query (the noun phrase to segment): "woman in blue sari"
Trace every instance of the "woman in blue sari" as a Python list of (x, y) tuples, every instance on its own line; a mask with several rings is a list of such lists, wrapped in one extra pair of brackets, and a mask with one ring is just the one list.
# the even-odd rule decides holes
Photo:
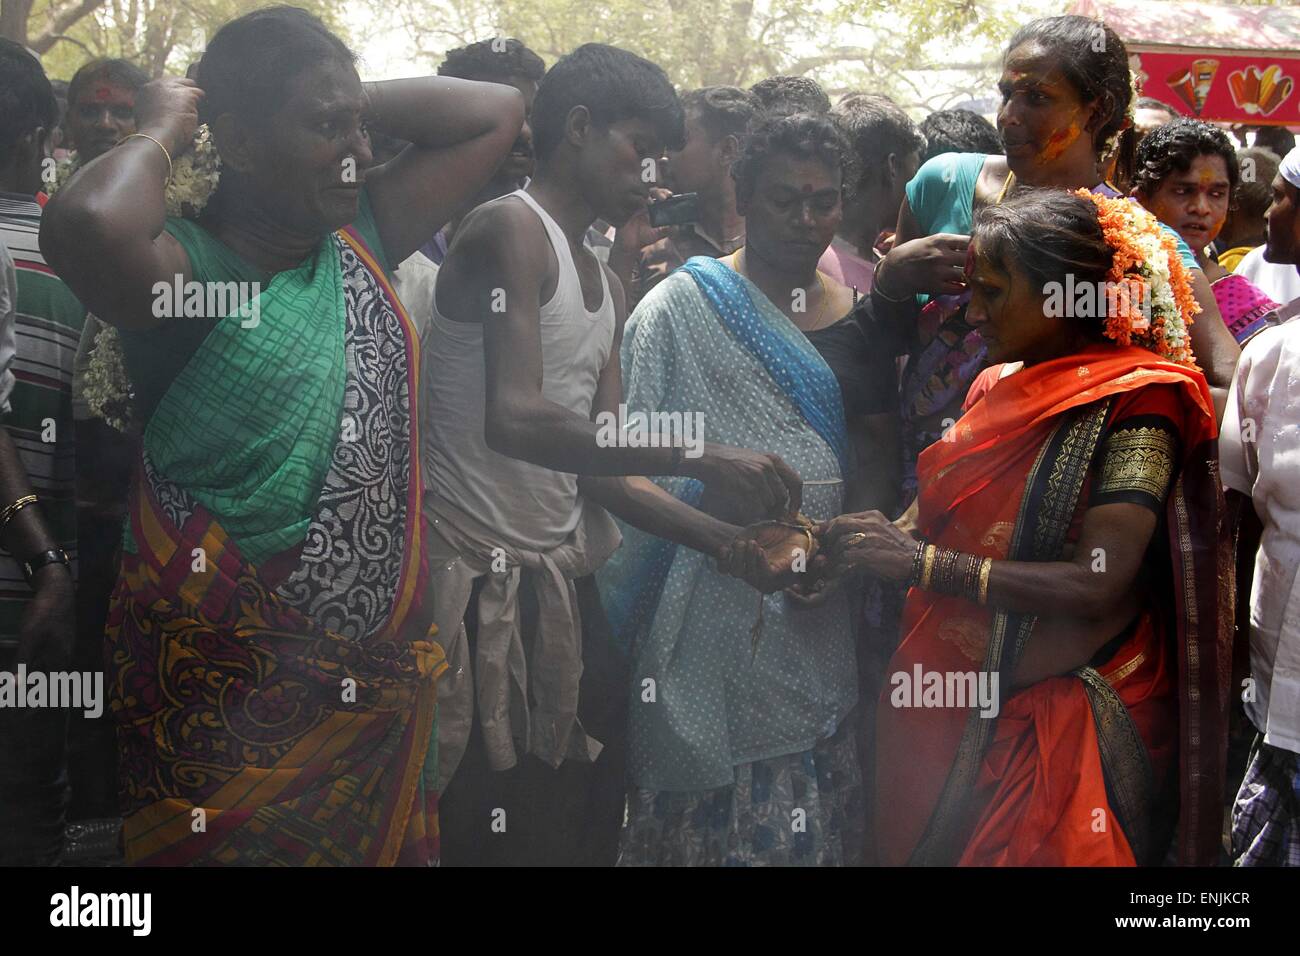
[[(853, 717), (858, 691), (848, 600), (843, 592), (823, 592), (807, 598), (792, 590), (756, 597), (754, 589), (730, 573), (755, 579), (754, 562), (764, 560), (753, 546), (735, 545), (716, 568), (707, 556), (624, 526), (624, 544), (599, 575), (614, 631), (630, 649), (629, 806), (620, 857), (621, 865), (832, 865), (859, 861), (862, 835), (862, 793)], [(747, 246), (724, 260), (695, 257), (647, 294), (627, 322), (621, 356), (628, 412), (701, 414), (708, 440), (777, 453), (804, 478), (803, 513), (812, 520), (840, 513), (852, 460), (839, 383), (807, 335), (836, 324), (852, 307), (852, 291), (817, 272), (816, 265), (840, 221), (841, 137), (826, 118), (803, 114), (770, 120), (755, 133), (735, 171), (739, 204), (747, 218)], [(713, 506), (695, 481), (672, 476), (653, 480), (671, 495), (729, 521), (737, 520)]]

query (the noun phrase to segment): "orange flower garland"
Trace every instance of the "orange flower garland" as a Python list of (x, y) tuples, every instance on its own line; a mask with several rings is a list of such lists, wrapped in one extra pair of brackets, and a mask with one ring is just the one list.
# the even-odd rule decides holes
[(1189, 328), (1200, 309), (1193, 296), (1190, 275), (1178, 253), (1176, 240), (1148, 211), (1126, 199), (1105, 197), (1081, 188), (1076, 195), (1090, 199), (1097, 207), (1099, 224), (1114, 257), (1107, 279), (1113, 292), (1108, 298), (1113, 304), (1105, 324), (1105, 336), (1120, 344), (1141, 346), (1177, 363), (1196, 367), (1191, 348)]

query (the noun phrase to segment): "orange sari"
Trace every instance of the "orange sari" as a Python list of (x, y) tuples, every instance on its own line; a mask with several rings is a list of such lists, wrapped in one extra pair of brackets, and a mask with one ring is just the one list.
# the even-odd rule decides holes
[[(1161, 854), (1161, 840), (1149, 833), (1156, 795), (1178, 771), (1180, 862), (1212, 863), (1218, 851), (1231, 639), (1231, 568), (1218, 474), (1214, 409), (1203, 376), (1139, 348), (1098, 344), (1072, 356), (1034, 366), (994, 383), (981, 398), (974, 387), (968, 413), (956, 424), (952, 441), (936, 442), (920, 456), (919, 534), (939, 546), (1000, 559), (1060, 561), (1078, 533), (1086, 503), (1087, 475), (1103, 429), (1119, 407), (1139, 401), (1148, 386), (1160, 386), (1167, 405), (1160, 410), (1180, 432), (1180, 459), (1167, 498), (1168, 553), (1155, 541), (1146, 558), (1151, 572), (1168, 586), (1150, 589), (1150, 600), (1106, 663), (1003, 695), (1000, 713), (993, 720), (957, 707), (894, 707), (888, 685), (880, 699), (877, 734), (877, 825), (880, 859), (884, 864), (1047, 865), (1131, 865)], [(902, 629), (905, 635), (887, 673), (993, 671), (1007, 689), (1019, 652), (1041, 621), (914, 588), (908, 595)]]

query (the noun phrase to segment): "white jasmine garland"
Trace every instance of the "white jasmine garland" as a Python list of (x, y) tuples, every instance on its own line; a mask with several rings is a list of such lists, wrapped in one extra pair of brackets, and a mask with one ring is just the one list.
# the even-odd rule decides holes
[[(193, 219), (199, 215), (216, 189), (220, 178), (220, 160), (208, 126), (204, 124), (198, 127), (189, 148), (173, 159), (171, 178), (165, 189), (166, 212), (168, 216)], [(52, 196), (69, 181), (81, 165), (81, 159), (75, 151), (56, 166), (54, 182), (46, 186), (47, 195)]]
[[(82, 396), (90, 413), (118, 431), (126, 433), (131, 428), (133, 391), (126, 369), (119, 334), (113, 326), (104, 326), (97, 334), (88, 356), (88, 364), (82, 380)], [(96, 321), (91, 316), (87, 321)]]

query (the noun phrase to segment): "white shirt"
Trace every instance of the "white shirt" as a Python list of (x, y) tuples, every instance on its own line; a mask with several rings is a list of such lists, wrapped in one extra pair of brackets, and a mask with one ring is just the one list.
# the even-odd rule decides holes
[(1264, 528), (1255, 564), (1250, 613), (1250, 662), (1254, 701), (1244, 695), (1245, 710), (1270, 745), (1300, 753), (1300, 589), (1296, 586), (1300, 560), (1300, 321), (1260, 331), (1244, 349), (1232, 383), (1219, 443), (1223, 484), (1250, 496)]
[(418, 335), (422, 341), (432, 313), (434, 290), (438, 266), (422, 252), (417, 250), (390, 273), (390, 280), (399, 298), (405, 307)]
[[(512, 548), (546, 553), (559, 546), (578, 526), (582, 510), (575, 476), (502, 455), (487, 447), (484, 433), (486, 384), (482, 322), (458, 321), (441, 314), (434, 289), (431, 317), (421, 345), (420, 434), (425, 489), (492, 529)], [(600, 375), (611, 353), (615, 330), (615, 311), (605, 271), (601, 266), (602, 304), (593, 312), (586, 308), (580, 279), (564, 232), (530, 195), (521, 190), (493, 202), (524, 202), (542, 219), (560, 270), (554, 295), (539, 308), (543, 398), (585, 419), (589, 418)], [(492, 322), (492, 315), (477, 318)]]
[(1242, 258), (1234, 272), (1244, 277), (1284, 308), (1280, 311), (1279, 318), (1284, 321), (1294, 316), (1295, 307), (1286, 308), (1300, 299), (1300, 274), (1294, 264), (1270, 263), (1263, 257), (1264, 245), (1253, 249)]

